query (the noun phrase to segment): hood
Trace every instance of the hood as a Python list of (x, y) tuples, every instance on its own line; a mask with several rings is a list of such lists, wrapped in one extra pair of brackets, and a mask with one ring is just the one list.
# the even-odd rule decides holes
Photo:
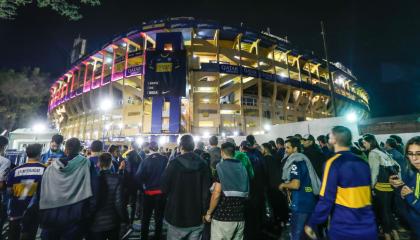
[(201, 157), (196, 154), (192, 152), (188, 152), (190, 153), (185, 153), (177, 157), (175, 160), (180, 164), (184, 171), (195, 171), (203, 168), (207, 166), (205, 162)]
[(70, 159), (61, 159), (57, 161), (54, 161), (51, 166), (55, 168), (60, 172), (65, 175), (68, 175), (79, 169), (84, 167), (85, 165), (89, 165), (90, 161), (86, 158), (80, 155), (76, 155), (75, 157), (69, 160)]

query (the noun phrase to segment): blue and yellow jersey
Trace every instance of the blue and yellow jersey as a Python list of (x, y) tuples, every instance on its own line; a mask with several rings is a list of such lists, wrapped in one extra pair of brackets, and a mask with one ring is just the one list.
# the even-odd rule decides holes
[(21, 218), (33, 199), (38, 193), (43, 174), (46, 168), (45, 165), (38, 162), (28, 162), (11, 170), (8, 176), (7, 185), (11, 195), (9, 202), (8, 214), (10, 219), (16, 219)]
[(349, 239), (365, 239), (363, 240), (377, 239), (377, 229), (374, 214), (372, 209), (371, 182), (370, 169), (367, 163), (349, 151), (343, 151), (337, 153), (326, 162), (320, 192), (320, 198), (310, 219), (308, 225), (315, 229), (317, 225), (321, 224), (327, 221), (328, 217), (331, 215), (329, 234), (329, 239), (338, 239), (342, 240)]
[(49, 150), (41, 155), (41, 159), (40, 162), (44, 164), (47, 164), (49, 159), (51, 158), (52, 159), (57, 160), (64, 157), (65, 155), (63, 151), (62, 150), (58, 150), (54, 152), (50, 149)]

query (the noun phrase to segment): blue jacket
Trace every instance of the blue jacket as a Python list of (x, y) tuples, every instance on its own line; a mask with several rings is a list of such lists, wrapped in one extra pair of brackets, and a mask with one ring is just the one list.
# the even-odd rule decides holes
[(405, 177), (404, 181), (408, 187), (410, 187), (414, 192), (406, 196), (404, 200), (406, 204), (407, 216), (406, 215), (407, 221), (410, 225), (411, 229), (416, 236), (416, 239), (420, 239), (420, 172), (409, 171)]
[(135, 177), (139, 185), (142, 189), (146, 191), (151, 190), (161, 190), (162, 176), (164, 171), (166, 167), (168, 162), (168, 158), (158, 153), (153, 153), (145, 158), (141, 163), (138, 169)]
[(317, 225), (324, 223), (331, 214), (330, 226), (328, 235), (329, 239), (346, 240), (357, 240), (361, 239), (368, 240), (377, 240), (377, 231), (374, 213), (373, 214), (371, 199), (371, 178), (369, 165), (364, 161), (349, 151), (343, 151), (336, 154), (326, 162), (324, 170), (320, 194), (320, 198), (310, 219), (308, 225), (315, 229)]

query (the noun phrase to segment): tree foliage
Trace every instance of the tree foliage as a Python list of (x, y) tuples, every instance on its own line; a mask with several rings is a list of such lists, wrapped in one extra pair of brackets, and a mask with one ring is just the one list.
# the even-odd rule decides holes
[(35, 0), (37, 1), (31, 0), (0, 0), (0, 19), (13, 19), (17, 14), (17, 10), (18, 8), (29, 4), (36, 3), (38, 7), (43, 8), (50, 8), (57, 12), (61, 15), (66, 17), (74, 21), (78, 20), (82, 18), (82, 16), (79, 11), (80, 9), (80, 5), (86, 5), (95, 6), (100, 5), (100, 0), (87, 0), (73, 1), (74, 3), (70, 1), (64, 0)]
[(0, 128), (11, 131), (19, 127), (25, 127), (36, 117), (37, 117), (42, 107), (47, 105), (49, 93), (48, 88), (49, 76), (40, 72), (39, 68), (31, 69), (27, 68), (19, 72), (12, 70), (0, 70)]

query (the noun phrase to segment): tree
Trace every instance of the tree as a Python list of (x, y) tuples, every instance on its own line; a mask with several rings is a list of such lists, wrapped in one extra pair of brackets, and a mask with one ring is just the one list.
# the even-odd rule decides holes
[[(44, 8), (48, 7), (57, 12), (61, 15), (66, 17), (74, 21), (78, 20), (82, 18), (82, 16), (79, 11), (80, 6), (69, 1), (65, 0), (36, 0), (37, 7)], [(13, 19), (17, 14), (17, 10), (18, 8), (34, 2), (34, 0), (0, 0), (0, 19)], [(95, 6), (100, 5), (100, 0), (80, 0), (80, 4), (90, 5), (91, 6)]]
[(49, 94), (48, 88), (49, 76), (40, 72), (39, 68), (30, 69), (29, 67), (20, 72), (17, 72), (13, 70), (0, 70), (0, 127), (11, 131), (19, 127), (26, 126), (37, 116), (43, 106), (46, 108)]

